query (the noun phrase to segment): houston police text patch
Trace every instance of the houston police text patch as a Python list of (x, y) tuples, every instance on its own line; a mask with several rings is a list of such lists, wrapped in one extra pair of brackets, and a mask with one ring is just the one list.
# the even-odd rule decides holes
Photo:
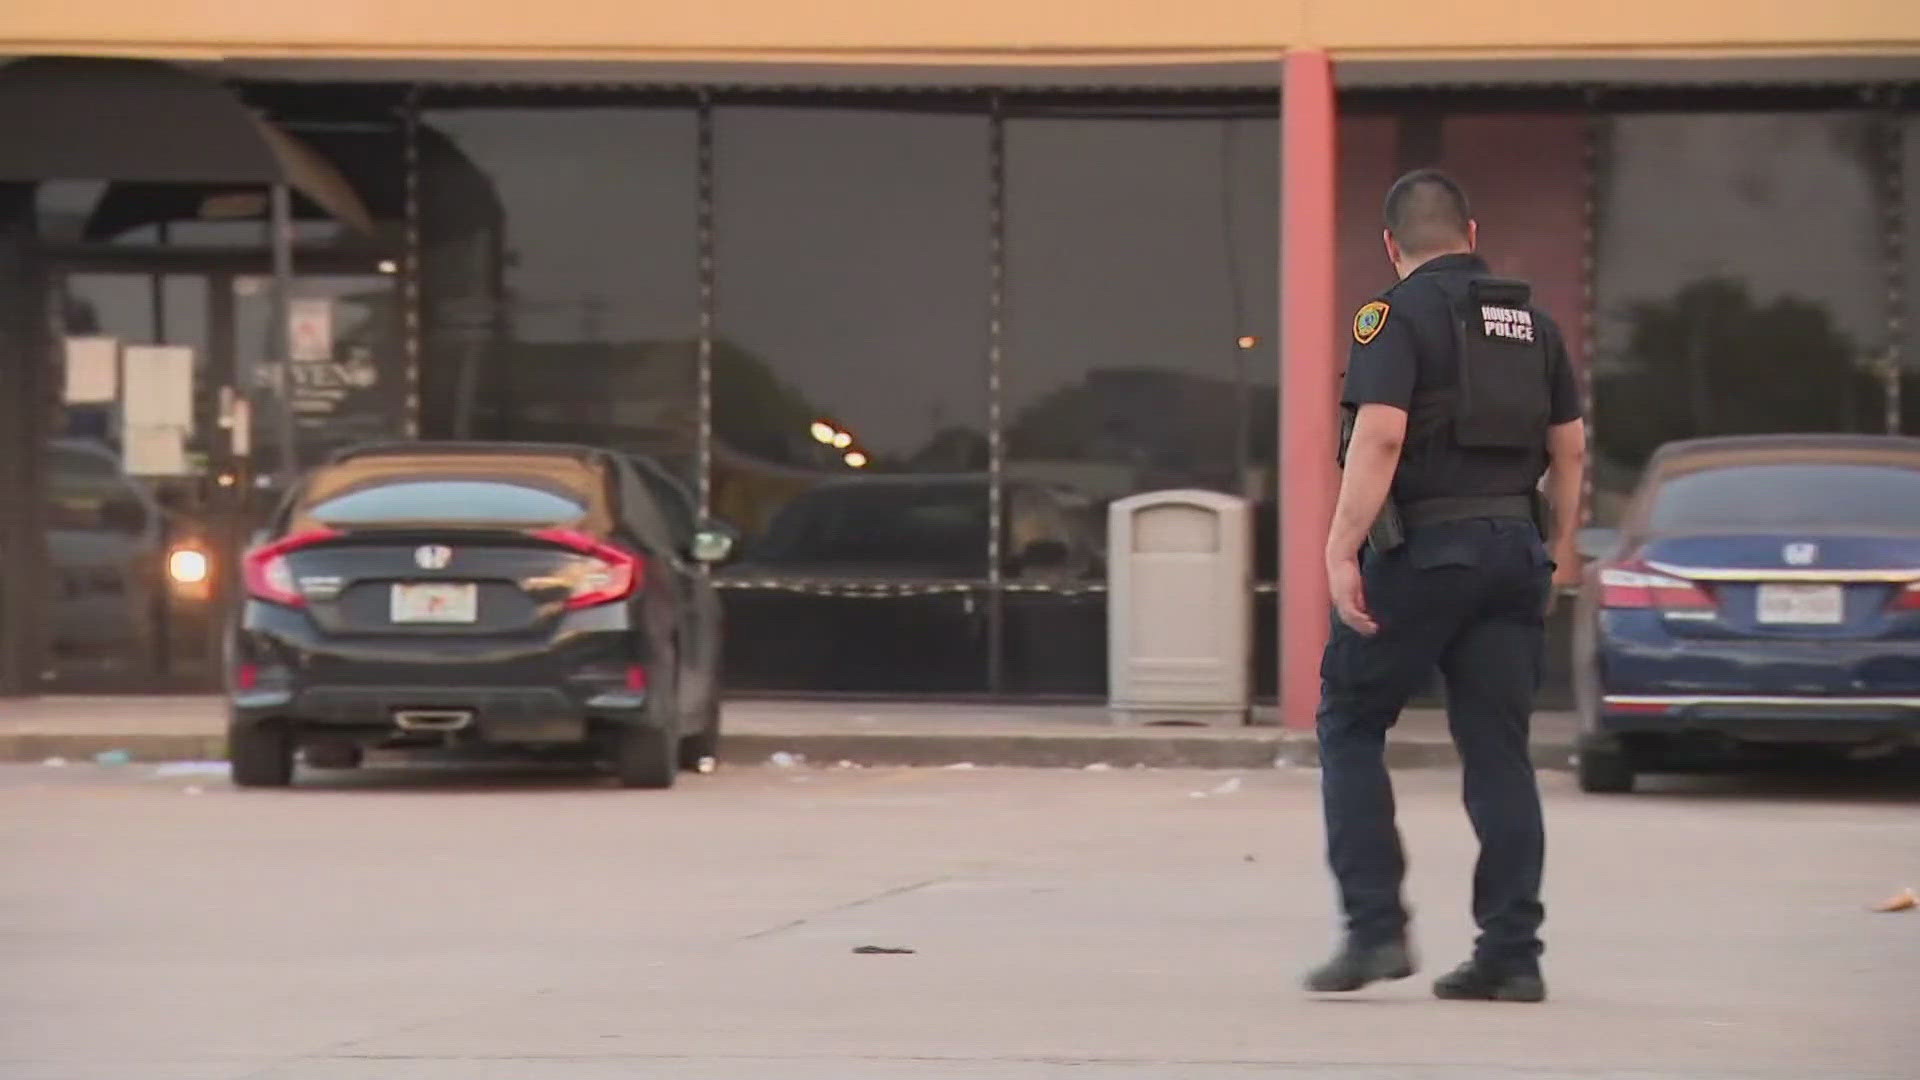
[(1535, 339), (1535, 331), (1531, 313), (1525, 310), (1501, 306), (1483, 305), (1481, 309), (1484, 327), (1484, 335), (1489, 338), (1501, 338), (1513, 341), (1532, 343)]

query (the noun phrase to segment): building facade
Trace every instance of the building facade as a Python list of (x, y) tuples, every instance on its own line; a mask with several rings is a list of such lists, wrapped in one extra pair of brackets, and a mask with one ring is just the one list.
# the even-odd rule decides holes
[[(720, 572), (728, 606), (727, 681), (736, 692), (1095, 698), (1105, 694), (1105, 505), (1137, 491), (1195, 486), (1249, 497), (1257, 524), (1255, 687), (1268, 700), (1279, 688), (1280, 534), (1290, 503), (1279, 429), (1287, 365), (1339, 363), (1332, 328), (1392, 277), (1379, 244), (1379, 197), (1402, 170), (1439, 164), (1467, 184), (1492, 263), (1527, 280), (1566, 327), (1592, 398), (1594, 523), (1607, 524), (1654, 446), (1685, 435), (1780, 430), (1914, 430), (1920, 419), (1920, 340), (1910, 285), (1920, 273), (1920, 16), (1865, 2), (1698, 17), (1650, 7), (1439, 17), (1420, 5), (1202, 3), (1087, 14), (1084, 5), (987, 3), (962, 10), (839, 2), (805, 9), (756, 2), (635, 15), (609, 3), (553, 12), (483, 2), (452, 25), (421, 2), (386, 5), (377, 16), (130, 4), (118, 19), (31, 3), (1, 16), (0, 214), (0, 692), (217, 686), (225, 568), (292, 465), (366, 438), (581, 440), (655, 457), (683, 481), (687, 515), (724, 519), (745, 537), (743, 559)], [(1302, 50), (1332, 57), (1337, 99), (1331, 293), (1317, 359), (1283, 350), (1284, 63)], [(165, 573), (181, 549), (210, 556), (207, 582)], [(272, 244), (276, 191), (285, 193), (288, 244)]]

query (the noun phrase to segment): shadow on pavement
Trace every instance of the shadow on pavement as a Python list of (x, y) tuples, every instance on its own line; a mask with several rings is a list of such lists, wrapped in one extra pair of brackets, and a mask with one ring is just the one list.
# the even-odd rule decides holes
[(424, 757), (412, 758), (373, 759), (356, 769), (332, 770), (300, 767), (293, 792), (365, 792), (433, 794), (495, 794), (518, 791), (618, 789), (611, 776), (587, 763), (569, 760), (468, 760)]
[(1674, 800), (1745, 799), (1811, 802), (1876, 803), (1920, 802), (1920, 755), (1909, 755), (1864, 762), (1820, 761), (1750, 765), (1710, 772), (1641, 774), (1632, 798), (1651, 797)]

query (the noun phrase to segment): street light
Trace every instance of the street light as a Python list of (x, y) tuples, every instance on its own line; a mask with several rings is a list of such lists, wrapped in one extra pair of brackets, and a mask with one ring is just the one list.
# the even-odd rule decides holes
[(853, 439), (850, 433), (844, 431), (840, 431), (835, 433), (832, 439), (832, 444), (835, 448), (844, 450), (852, 445)]
[(845, 463), (852, 468), (858, 469), (866, 467), (869, 462), (868, 456), (863, 452), (855, 450), (847, 453), (844, 458)]
[(840, 433), (831, 425), (823, 421), (814, 421), (811, 426), (811, 435), (818, 443), (831, 445)]

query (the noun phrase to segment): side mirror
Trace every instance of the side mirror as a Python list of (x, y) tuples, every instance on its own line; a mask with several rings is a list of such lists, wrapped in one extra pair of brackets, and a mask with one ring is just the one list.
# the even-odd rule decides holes
[(696, 533), (691, 543), (690, 554), (695, 561), (709, 565), (716, 565), (726, 562), (733, 554), (737, 541), (730, 530), (710, 525)]

